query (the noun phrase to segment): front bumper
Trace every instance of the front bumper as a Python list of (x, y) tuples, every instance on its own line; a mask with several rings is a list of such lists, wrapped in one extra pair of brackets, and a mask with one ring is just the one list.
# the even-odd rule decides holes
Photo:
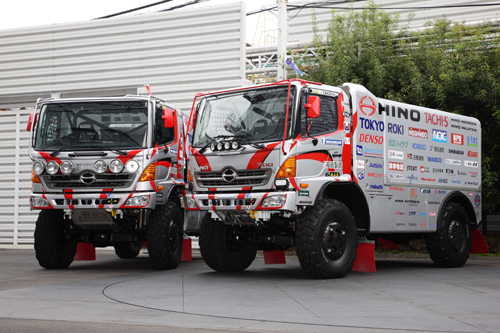
[[(99, 193), (70, 193), (57, 194), (39, 193), (32, 193), (30, 197), (30, 204), (32, 209), (131, 209), (135, 208), (148, 209), (154, 209), (156, 204), (156, 192), (120, 193), (105, 192)], [(125, 206), (125, 204), (128, 199), (137, 196), (148, 196), (147, 204), (138, 206)], [(33, 203), (34, 202), (33, 198), (44, 199), (48, 202), (48, 206), (34, 206)]]
[[(186, 209), (191, 210), (217, 211), (221, 210), (230, 211), (284, 211), (288, 211), (292, 212), (296, 211), (296, 207), (295, 203), (296, 197), (296, 192), (292, 191), (285, 192), (233, 193), (211, 194), (186, 194)], [(284, 196), (285, 200), (283, 205), (278, 207), (264, 207), (263, 204), (264, 199), (274, 196)], [(195, 199), (196, 207), (188, 205), (189, 199)]]

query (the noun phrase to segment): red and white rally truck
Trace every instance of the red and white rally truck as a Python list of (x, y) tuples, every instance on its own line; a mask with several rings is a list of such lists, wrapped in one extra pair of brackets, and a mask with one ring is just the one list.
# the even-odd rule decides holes
[(116, 254), (121, 258), (134, 258), (139, 254), (143, 240), (147, 242), (151, 265), (158, 269), (175, 268), (179, 263), (182, 251), (184, 219), (182, 192), (184, 186), (182, 149), (184, 128), (184, 115), (166, 102), (153, 96), (127, 96), (114, 98), (46, 99), (37, 101), (36, 112), (30, 115), (27, 128), (30, 133), (30, 157), (33, 161), (32, 174), (32, 190), (30, 201), (32, 209), (41, 210), (36, 225), (34, 237), (36, 256), (41, 266), (48, 269), (66, 268), (72, 263), (79, 243), (90, 243), (96, 247), (114, 246)]
[(312, 277), (321, 278), (341, 277), (351, 270), (356, 258), (359, 236), (371, 240), (383, 238), (399, 243), (425, 237), (432, 260), (439, 266), (448, 267), (462, 266), (467, 261), (471, 247), (472, 231), (481, 220), (481, 127), (477, 119), (378, 98), (362, 86), (348, 83), (337, 87), (294, 79), (268, 84), (197, 95), (189, 120), (185, 151), (188, 165), (186, 207), (190, 211), (208, 211), (200, 225), (188, 220), (186, 233), (199, 236), (200, 249), (206, 263), (215, 271), (238, 271), (246, 269), (254, 260), (257, 250), (275, 250), (294, 246), (302, 268)]

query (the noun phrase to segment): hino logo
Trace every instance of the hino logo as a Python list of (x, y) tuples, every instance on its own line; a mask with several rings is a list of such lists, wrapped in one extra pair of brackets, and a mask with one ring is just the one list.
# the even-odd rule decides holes
[(96, 181), (96, 177), (93, 173), (89, 172), (84, 172), (86, 173), (81, 174), (80, 178), (80, 182), (84, 184), (91, 184), (95, 182)]
[(234, 170), (230, 169), (227, 169), (223, 171), (222, 176), (223, 180), (227, 182), (231, 182), (235, 180), (237, 176), (237, 174)]

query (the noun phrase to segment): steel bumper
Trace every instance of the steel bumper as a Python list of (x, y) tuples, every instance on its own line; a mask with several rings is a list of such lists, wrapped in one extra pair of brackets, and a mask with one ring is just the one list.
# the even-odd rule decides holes
[[(295, 201), (297, 192), (291, 191), (285, 192), (270, 192), (248, 193), (234, 193), (212, 194), (186, 194), (186, 208), (189, 210), (199, 210), (210, 211), (221, 210), (264, 211), (296, 211), (296, 206)], [(285, 198), (284, 204), (280, 206), (271, 207), (267, 207), (263, 204), (266, 198), (274, 197), (276, 196), (281, 196)], [(191, 207), (187, 204), (190, 199), (195, 199), (197, 208)]]

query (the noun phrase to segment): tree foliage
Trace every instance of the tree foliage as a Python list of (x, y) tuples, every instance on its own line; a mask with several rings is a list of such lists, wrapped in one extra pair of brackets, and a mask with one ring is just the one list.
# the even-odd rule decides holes
[[(500, 33), (490, 23), (479, 26), (468, 26), (462, 23), (454, 23), (444, 18), (432, 22), (428, 22), (424, 30), (410, 31), (407, 26), (402, 26), (397, 15), (386, 13), (371, 2), (361, 11), (352, 9), (340, 14), (333, 13), (325, 37), (319, 35), (314, 13), (313, 20), (315, 57), (295, 61), (305, 74), (302, 78), (331, 85), (339, 85), (347, 81), (363, 85), (379, 97), (441, 110), (478, 118), (482, 124), (482, 176), (483, 208), (487, 213), (500, 212), (500, 171)], [(410, 13), (408, 23), (413, 19)]]

